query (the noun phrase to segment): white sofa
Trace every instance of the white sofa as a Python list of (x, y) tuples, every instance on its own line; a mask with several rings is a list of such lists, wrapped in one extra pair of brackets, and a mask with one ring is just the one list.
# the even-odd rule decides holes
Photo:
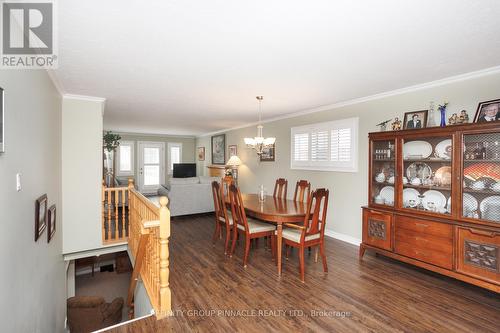
[(171, 216), (177, 216), (202, 213), (213, 212), (214, 208), (211, 186), (212, 181), (220, 181), (221, 179), (217, 177), (211, 177), (199, 176), (201, 177), (179, 178), (170, 178), (165, 185), (162, 185), (158, 191), (158, 196), (167, 196), (169, 199), (169, 204)]

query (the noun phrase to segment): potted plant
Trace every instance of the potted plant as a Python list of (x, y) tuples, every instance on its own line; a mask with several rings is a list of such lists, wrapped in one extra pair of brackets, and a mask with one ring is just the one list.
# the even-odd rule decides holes
[(111, 187), (114, 185), (113, 178), (114, 180), (115, 160), (115, 152), (118, 147), (120, 143), (119, 140), (121, 140), (121, 136), (117, 134), (112, 133), (111, 131), (106, 131), (103, 136), (104, 164), (104, 171), (105, 183), (107, 187)]

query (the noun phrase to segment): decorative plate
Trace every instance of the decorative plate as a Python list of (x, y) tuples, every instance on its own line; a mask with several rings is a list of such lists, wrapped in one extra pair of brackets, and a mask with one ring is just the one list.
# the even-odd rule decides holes
[(434, 204), (434, 208), (439, 208), (443, 209), (446, 205), (447, 201), (446, 197), (440, 192), (435, 190), (429, 190), (423, 193), (424, 198), (422, 200), (424, 207), (425, 208), (429, 210), (433, 210), (432, 203)]
[(470, 214), (478, 209), (478, 202), (475, 197), (468, 193), (463, 193), (463, 215), (466, 217), (470, 217)]
[(421, 194), (416, 189), (412, 188), (405, 188), (403, 191), (403, 202), (406, 207), (409, 200), (414, 200), (418, 203), (419, 198), (417, 197)]
[(467, 167), (464, 170), (464, 177), (469, 180), (474, 181), (484, 177), (489, 178), (497, 182), (500, 182), (500, 164), (496, 163), (478, 163)]
[(431, 144), (425, 141), (408, 141), (410, 142), (405, 142), (403, 146), (403, 153), (404, 159), (408, 159), (411, 156), (420, 156), (423, 158), (427, 158), (431, 155), (433, 151), (432, 146)]
[(422, 181), (427, 179), (431, 177), (432, 173), (432, 169), (426, 163), (422, 162), (414, 162), (409, 165), (407, 169), (406, 176), (411, 180), (415, 178), (419, 178)]
[(386, 186), (382, 188), (380, 192), (380, 196), (384, 199), (386, 204), (390, 204), (394, 202), (394, 187), (390, 186)]
[(437, 170), (435, 174), (435, 178), (439, 180), (441, 185), (446, 186), (451, 185), (451, 182), (452, 170), (450, 166), (443, 166)]
[(443, 159), (451, 159), (452, 155), (452, 143), (451, 139), (447, 139), (438, 143), (435, 148), (435, 156), (440, 158)]
[(482, 201), (480, 205), (480, 209), (482, 218), (486, 220), (499, 221), (500, 221), (500, 196), (489, 196)]

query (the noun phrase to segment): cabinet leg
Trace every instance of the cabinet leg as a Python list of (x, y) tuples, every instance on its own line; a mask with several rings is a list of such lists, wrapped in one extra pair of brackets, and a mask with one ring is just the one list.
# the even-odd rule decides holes
[(361, 243), (359, 250), (359, 259), (362, 259), (364, 255), (366, 249), (365, 248)]

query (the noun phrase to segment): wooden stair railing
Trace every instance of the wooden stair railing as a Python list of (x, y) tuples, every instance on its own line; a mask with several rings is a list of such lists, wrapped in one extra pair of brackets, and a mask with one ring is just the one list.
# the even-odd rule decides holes
[(127, 300), (127, 304), (130, 308), (129, 317), (134, 318), (134, 294), (139, 277), (141, 279), (147, 292), (157, 318), (162, 318), (171, 314), (171, 294), (169, 286), (169, 252), (170, 222), (170, 212), (167, 207), (168, 199), (161, 196), (159, 208), (134, 188), (133, 180), (129, 180), (128, 187), (108, 188), (103, 185), (102, 198), (103, 217), (102, 222), (102, 238), (105, 245), (120, 242), (128, 242), (129, 254), (134, 264)]
[(128, 292), (127, 303), (130, 309), (129, 316), (133, 317), (134, 304), (133, 300), (138, 278), (140, 277), (148, 294), (151, 303), (155, 311), (156, 317), (159, 319), (171, 314), (171, 294), (169, 286), (169, 254), (170, 220), (170, 212), (167, 207), (168, 201), (166, 197), (160, 197), (160, 207), (158, 207), (132, 187), (129, 190), (130, 227), (128, 240), (130, 253), (134, 262), (134, 269), (132, 273), (130, 286)]

